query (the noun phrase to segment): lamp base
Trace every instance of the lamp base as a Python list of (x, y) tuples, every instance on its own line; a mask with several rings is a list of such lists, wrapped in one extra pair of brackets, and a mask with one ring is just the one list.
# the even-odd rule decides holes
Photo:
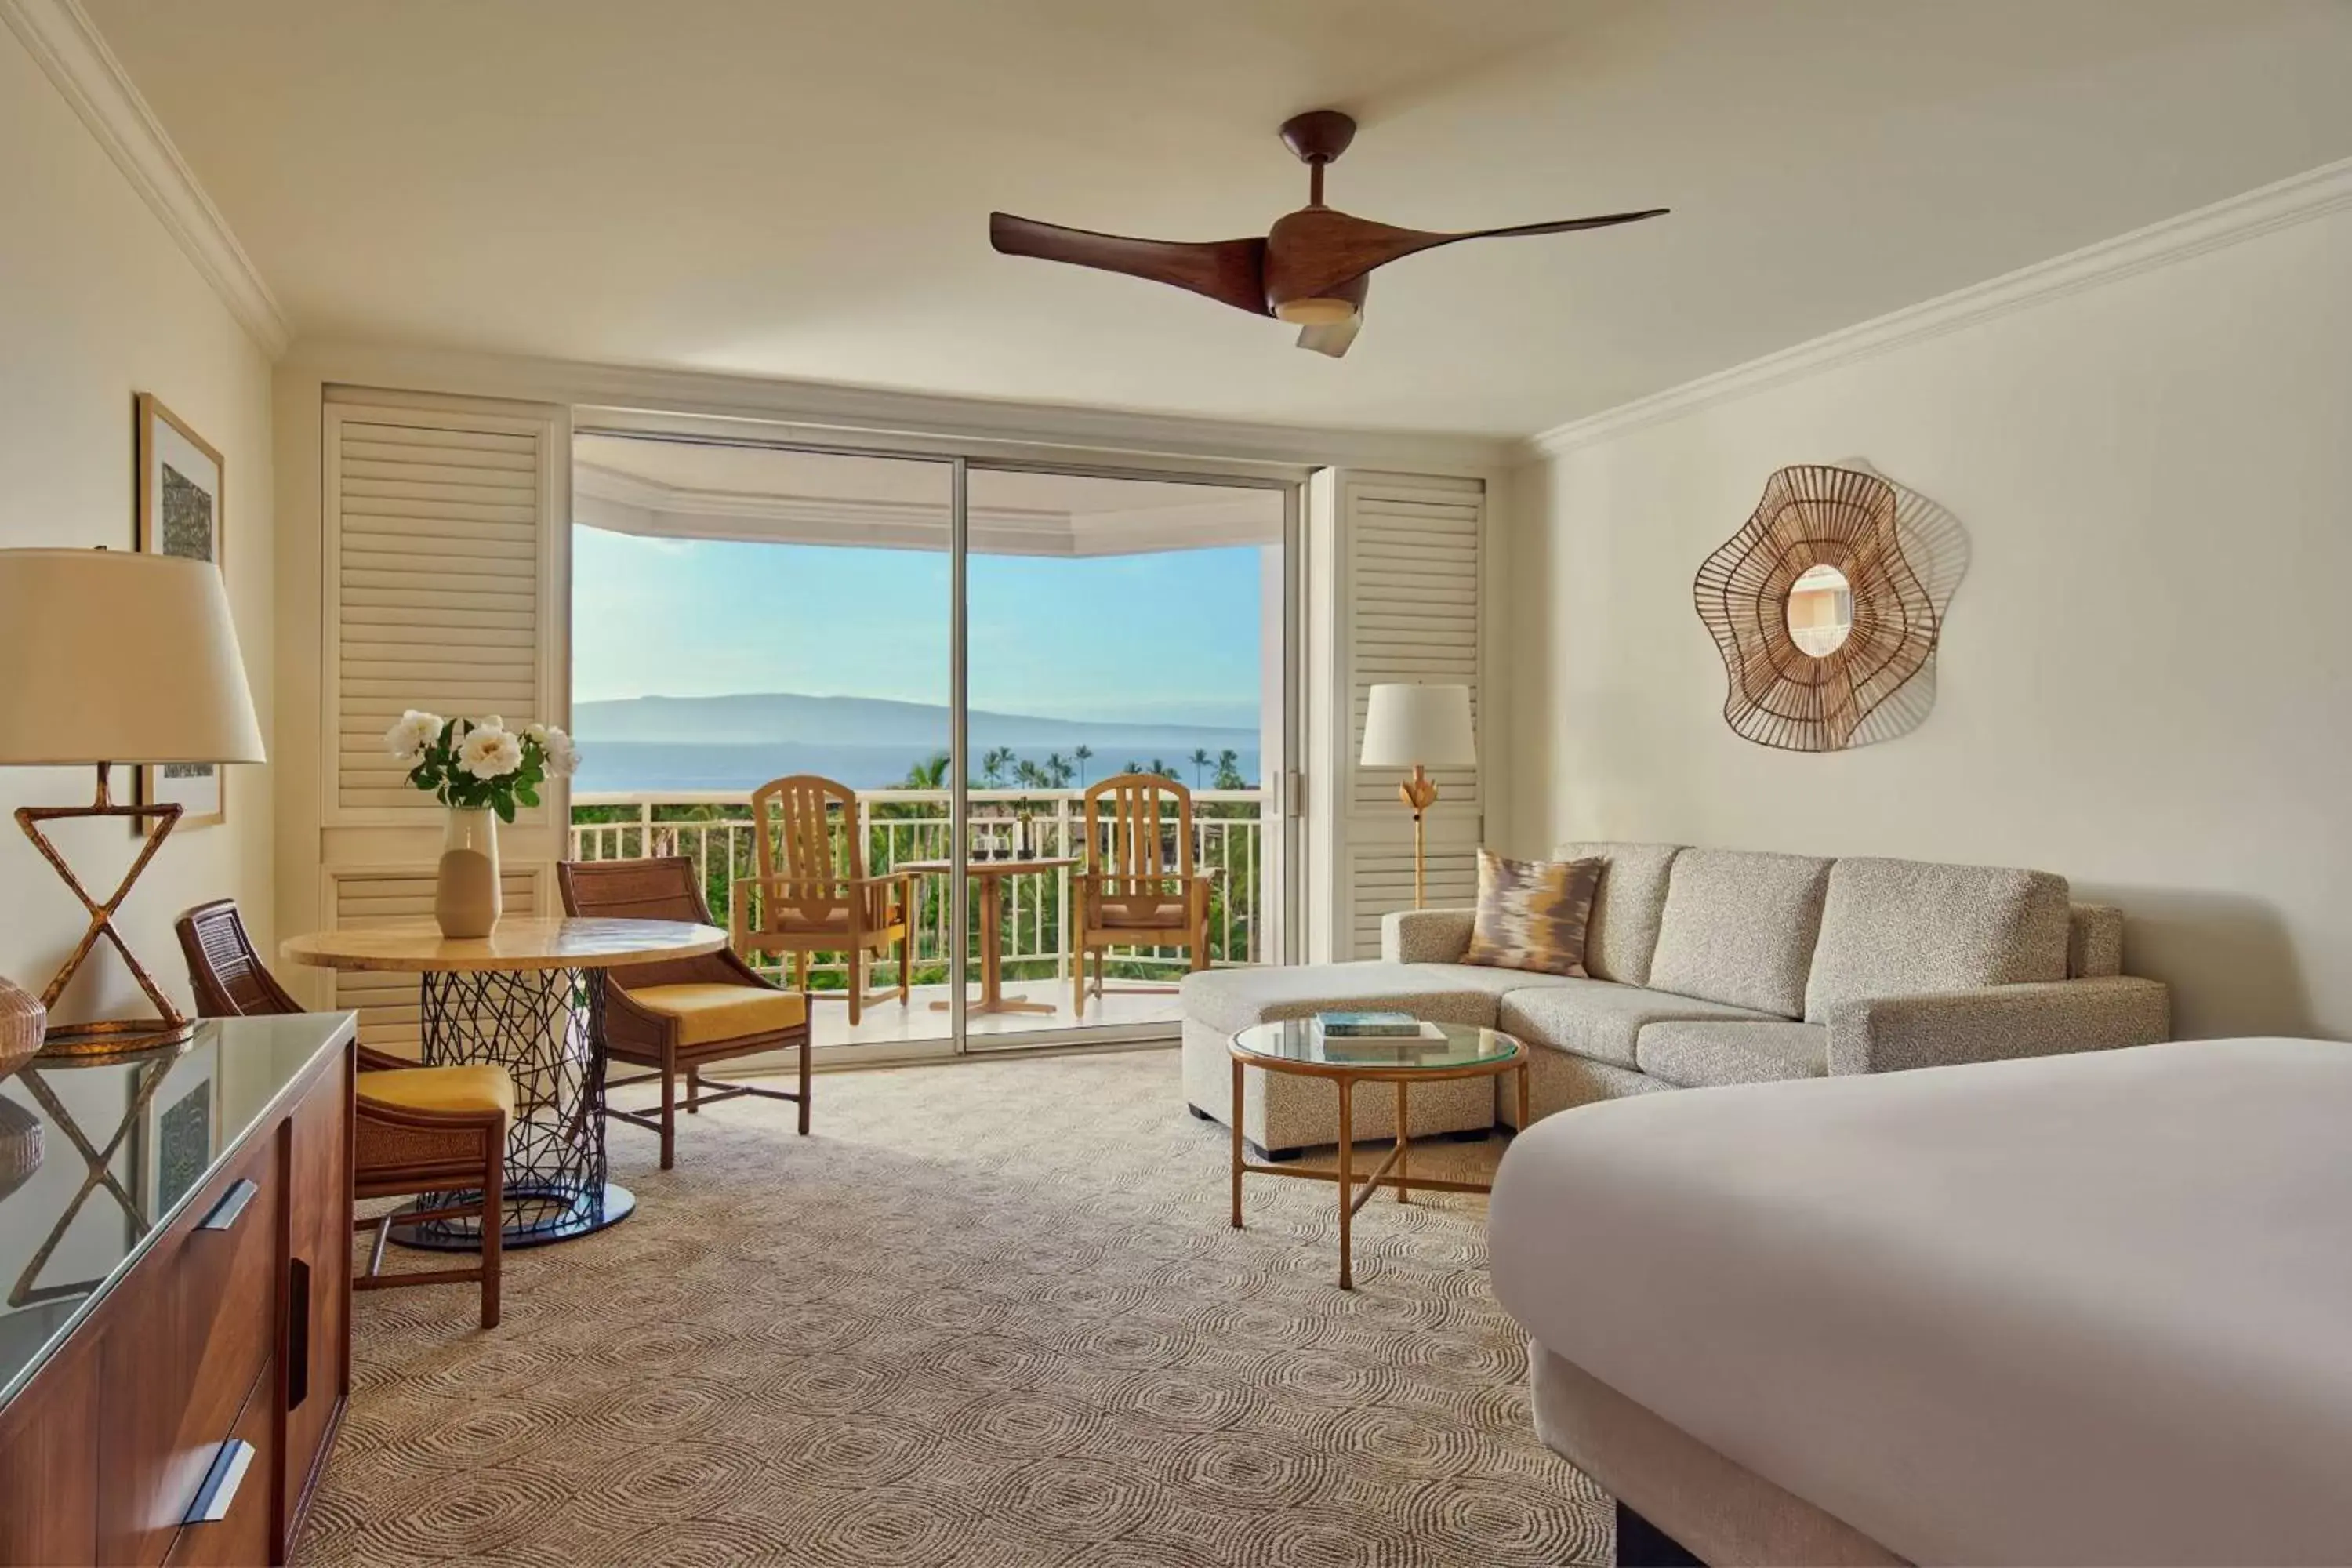
[[(44, 1035), (43, 1058), (111, 1056), (174, 1044), (188, 1037), (194, 1026), (150, 975), (113, 923), (113, 917), (180, 817), (183, 808), (176, 803), (120, 806), (110, 798), (109, 763), (99, 763), (93, 803), (82, 807), (19, 807), (14, 814), (18, 826), (88, 911), (89, 923), (80, 940), (40, 996), (42, 1008), (51, 1010), (101, 938), (112, 943), (131, 975), (158, 1013), (152, 1017), (50, 1025)], [(112, 895), (102, 901), (92, 897), (42, 829), (44, 825), (66, 819), (124, 817), (142, 826), (143, 845)]]

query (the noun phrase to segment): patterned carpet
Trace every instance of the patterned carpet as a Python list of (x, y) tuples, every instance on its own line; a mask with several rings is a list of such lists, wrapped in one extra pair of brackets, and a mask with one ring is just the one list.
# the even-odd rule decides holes
[[(1521, 1339), (1487, 1294), (1481, 1198), (1369, 1204), (1358, 1226), (1358, 1292), (1336, 1289), (1331, 1188), (1253, 1177), (1246, 1231), (1226, 1225), (1225, 1133), (1182, 1112), (1172, 1051), (849, 1073), (818, 1079), (815, 1137), (793, 1137), (786, 1106), (737, 1100), (681, 1122), (679, 1168), (659, 1173), (647, 1135), (614, 1129), (614, 1174), (639, 1194), (638, 1215), (597, 1238), (509, 1255), (503, 1327), (478, 1332), (466, 1291), (443, 1287), (358, 1297), (355, 1396), (299, 1561), (310, 1565), (408, 1563), (706, 1564), (1339, 1565), (1603, 1563), (1612, 1544), (1606, 1501), (1531, 1435)], [(1499, 1141), (1416, 1150), (1416, 1169), (1491, 1167)]]

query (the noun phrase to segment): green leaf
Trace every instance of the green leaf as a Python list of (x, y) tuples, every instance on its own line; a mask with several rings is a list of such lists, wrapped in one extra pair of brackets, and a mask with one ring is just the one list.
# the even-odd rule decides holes
[(512, 824), (515, 815), (515, 808), (513, 799), (501, 797), (495, 804), (497, 814), (502, 821)]

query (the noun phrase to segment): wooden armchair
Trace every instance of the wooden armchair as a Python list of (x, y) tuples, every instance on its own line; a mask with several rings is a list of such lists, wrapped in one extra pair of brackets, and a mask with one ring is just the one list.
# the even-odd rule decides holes
[[(686, 1110), (694, 1115), (704, 1105), (747, 1095), (793, 1102), (798, 1106), (798, 1132), (810, 1133), (811, 1054), (807, 1006), (803, 994), (773, 986), (730, 951), (602, 971), (604, 1034), (608, 1057), (654, 1069), (634, 1078), (606, 1080), (607, 1089), (660, 1081), (658, 1110), (640, 1113), (606, 1106), (606, 1115), (659, 1134), (661, 1169), (674, 1164), (677, 1078), (682, 1069), (688, 1083)], [(557, 870), (562, 901), (568, 915), (712, 923), (695, 865), (687, 856), (656, 858), (560, 862)], [(797, 1093), (732, 1081), (708, 1092), (701, 1074), (709, 1065), (751, 1055), (797, 1047)]]
[[(376, 1234), (367, 1272), (354, 1279), (355, 1289), (479, 1281), (481, 1327), (499, 1326), (506, 1136), (516, 1096), (508, 1069), (489, 1063), (428, 1068), (360, 1045), (353, 1125), (355, 1199), (477, 1191), (479, 1197), (429, 1211), (433, 1221), (480, 1215), (481, 1259), (478, 1267), (381, 1274), (386, 1242), (394, 1224), (420, 1216), (405, 1208), (370, 1221), (352, 1220), (354, 1231), (374, 1226)], [(176, 926), (201, 1016), (215, 1017), (283, 1015), (306, 1011), (264, 966), (255, 952), (234, 900), (222, 899), (184, 913)]]
[(877, 997), (866, 994), (866, 962), (897, 950), (898, 1000), (903, 1006), (909, 999), (914, 879), (907, 873), (868, 877), (854, 790), (817, 775), (793, 775), (769, 782), (751, 795), (757, 876), (734, 881), (730, 890), (730, 930), (737, 953), (789, 953), (794, 956), (796, 983), (806, 992), (811, 953), (838, 952), (845, 954), (847, 1014), (852, 1026), (860, 1022), (865, 1005)]
[(1127, 773), (1102, 780), (1085, 790), (1083, 838), (1087, 868), (1072, 875), (1071, 948), (1075, 1010), (1082, 1015), (1087, 994), (1087, 959), (1094, 959), (1093, 993), (1103, 994), (1104, 949), (1112, 946), (1179, 947), (1187, 950), (1193, 971), (1209, 965), (1207, 930), (1210, 878), (1195, 870), (1191, 792), (1181, 783), (1155, 773)]

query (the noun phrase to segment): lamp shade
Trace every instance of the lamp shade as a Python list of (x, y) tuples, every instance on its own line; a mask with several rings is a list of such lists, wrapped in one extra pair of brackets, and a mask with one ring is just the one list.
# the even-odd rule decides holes
[(1465, 766), (1475, 762), (1469, 689), (1465, 685), (1372, 684), (1360, 761), (1364, 767)]
[(108, 550), (0, 549), (0, 765), (263, 762), (265, 752), (221, 574), (214, 563), (173, 556)]

